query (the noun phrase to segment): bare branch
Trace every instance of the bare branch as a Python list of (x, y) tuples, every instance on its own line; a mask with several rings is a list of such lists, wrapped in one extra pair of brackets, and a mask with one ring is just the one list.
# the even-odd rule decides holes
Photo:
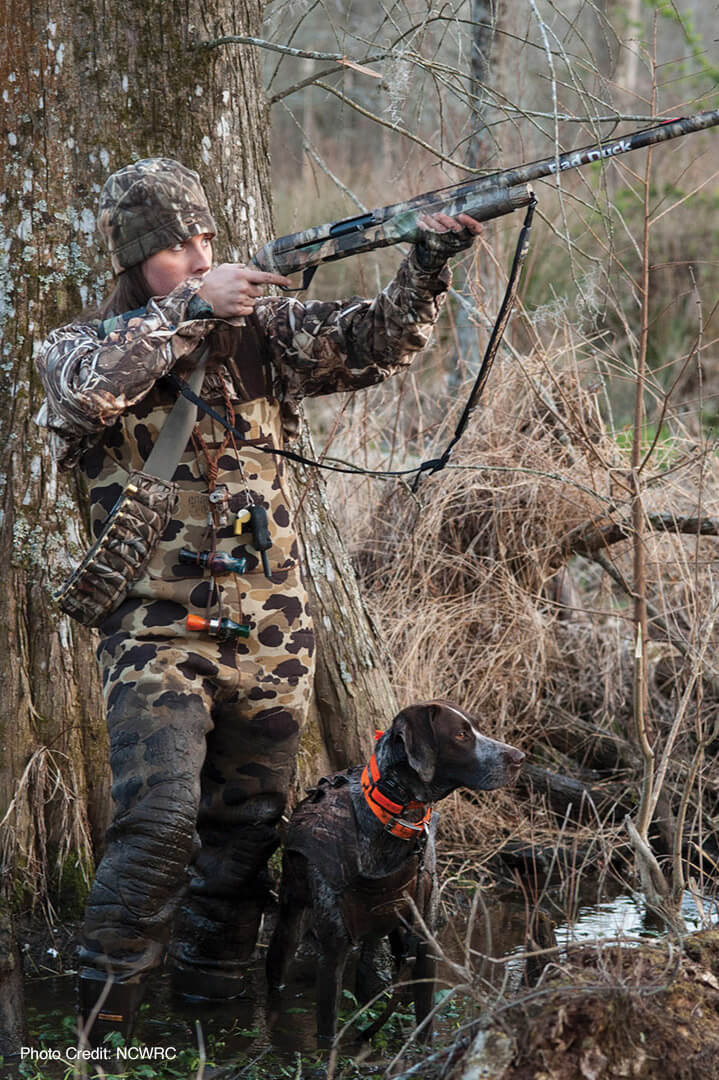
[[(314, 10), (320, 2), (320, 0), (314, 0), (307, 10), (302, 13), (292, 30), (285, 44), (290, 46), (305, 20)], [(285, 58), (284, 54), (279, 57), (271, 76), (270, 76), (266, 89), (268, 92), (277, 76)]]
[[(690, 660), (694, 664), (701, 664), (703, 672), (714, 693), (719, 694), (719, 672), (707, 663), (692, 645), (685, 638), (681, 637), (672, 629), (659, 611), (648, 599), (646, 603), (647, 614), (650, 621), (650, 629), (656, 628), (661, 630), (667, 641), (683, 656)], [(631, 586), (621, 572), (602, 554), (598, 552), (588, 556), (595, 562), (622, 588), (630, 598), (634, 595)]]
[(654, 789), (654, 778), (655, 756), (648, 737), (645, 702), (647, 695), (646, 651), (643, 637), (642, 622), (638, 621), (636, 627), (636, 637), (634, 655), (633, 684), (633, 715), (637, 742), (643, 762), (641, 793), (637, 817), (638, 821), (637, 832), (644, 844), (648, 846), (648, 830), (652, 815), (651, 810), (651, 802)]
[(642, 837), (632, 822), (631, 817), (627, 815), (625, 822), (635, 854), (643, 889), (648, 904), (656, 911), (662, 914), (672, 926), (673, 920), (667, 906), (670, 896), (669, 887), (656, 859), (644, 837)]
[(335, 175), (310, 141), (303, 130), (302, 126), (287, 105), (283, 105), (283, 107), (300, 131), (302, 135), (303, 143), (303, 148), (306, 152), (332, 181), (357, 207), (361, 212), (367, 212), (367, 208), (341, 180)]
[[(337, 73), (346, 71), (348, 64), (338, 64), (330, 68), (326, 68), (295, 83), (277, 92), (268, 98), (268, 103), (272, 105), (310, 85), (318, 85), (320, 80)], [(390, 53), (381, 53), (362, 62), (364, 63), (374, 63), (387, 57)]]
[(192, 48), (202, 50), (212, 49), (229, 44), (240, 44), (253, 46), (299, 58), (328, 61), (344, 62), (348, 59), (344, 54), (312, 51), (294, 48), (264, 39), (242, 35), (227, 35), (216, 39), (200, 41), (193, 43)]

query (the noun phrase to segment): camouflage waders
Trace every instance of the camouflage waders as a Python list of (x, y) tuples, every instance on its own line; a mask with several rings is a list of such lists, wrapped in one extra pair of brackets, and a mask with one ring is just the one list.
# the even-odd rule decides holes
[[(313, 633), (297, 561), (297, 545), (281, 483), (281, 468), (271, 456), (253, 449), (251, 443), (281, 444), (279, 406), (264, 396), (242, 403), (214, 358), (202, 396), (217, 409), (225, 394), (247, 441), (238, 457), (206, 416), (198, 424), (201, 443), (188, 446), (174, 477), (181, 485), (179, 506), (145, 573), (120, 608), (103, 624), (99, 657), (103, 672), (116, 812), (89, 900), (81, 950), (83, 964), (120, 973), (151, 969), (160, 962), (193, 853), (190, 884), (174, 930), (173, 961), (198, 993), (198, 974), (220, 994), (235, 978), (253, 950), (267, 891), (266, 862), (279, 843), (277, 829), (292, 777), (299, 734), (309, 704), (313, 670)], [(113, 452), (85, 456), (84, 463), (98, 526), (126, 470), (140, 467), (169, 410), (169, 403), (154, 405), (150, 395), (122, 418), (122, 438)], [(214, 523), (217, 550), (248, 558), (248, 572), (212, 578), (199, 567), (179, 565), (180, 547), (201, 551), (211, 546), (209, 519)], [(266, 506), (272, 540), (269, 582), (248, 536), (233, 534), (234, 516), (248, 504)], [(252, 626), (247, 640), (220, 642), (184, 629), (187, 613), (203, 615), (209, 610)], [(218, 461), (212, 472), (217, 503), (209, 500), (205, 453)]]

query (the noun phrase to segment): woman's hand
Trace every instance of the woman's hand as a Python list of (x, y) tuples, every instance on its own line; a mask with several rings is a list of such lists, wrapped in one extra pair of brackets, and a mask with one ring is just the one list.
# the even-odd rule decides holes
[(450, 231), (458, 234), (468, 230), (474, 238), (482, 232), (482, 224), (466, 214), (460, 214), (454, 217), (441, 213), (433, 214), (423, 214), (418, 223), (421, 229), (438, 233), (444, 233)]
[(208, 272), (197, 294), (211, 304), (215, 316), (219, 318), (230, 318), (252, 314), (257, 299), (264, 295), (265, 288), (270, 285), (291, 286), (292, 282), (287, 277), (238, 264), (222, 264)]
[(417, 253), (420, 264), (425, 270), (439, 270), (449, 258), (470, 247), (476, 236), (482, 232), (482, 225), (466, 214), (460, 214), (454, 217), (441, 213), (425, 214), (417, 222), (424, 235), (417, 243)]

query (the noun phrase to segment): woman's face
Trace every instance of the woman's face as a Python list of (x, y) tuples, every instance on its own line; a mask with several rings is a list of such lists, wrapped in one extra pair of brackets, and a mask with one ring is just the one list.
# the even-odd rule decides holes
[(144, 261), (142, 268), (152, 296), (167, 296), (175, 287), (188, 278), (198, 276), (205, 276), (212, 267), (212, 235), (202, 234), (190, 238), (169, 248), (157, 252)]

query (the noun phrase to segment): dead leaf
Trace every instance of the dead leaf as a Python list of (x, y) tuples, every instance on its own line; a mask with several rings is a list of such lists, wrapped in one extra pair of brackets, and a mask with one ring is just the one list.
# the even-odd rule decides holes
[(551, 1032), (551, 1037), (554, 1041), (558, 1041), (562, 1035), (565, 1024), (567, 1020), (567, 1010), (566, 1006), (562, 1005), (558, 1008), (555, 1022)]
[(604, 1070), (608, 1060), (596, 1046), (585, 1053), (580, 1061), (580, 1071), (585, 1080), (599, 1080)]
[(380, 73), (372, 70), (345, 57), (342, 57), (339, 61), (339, 63), (352, 69), (375, 78), (380, 79), (384, 76)]

